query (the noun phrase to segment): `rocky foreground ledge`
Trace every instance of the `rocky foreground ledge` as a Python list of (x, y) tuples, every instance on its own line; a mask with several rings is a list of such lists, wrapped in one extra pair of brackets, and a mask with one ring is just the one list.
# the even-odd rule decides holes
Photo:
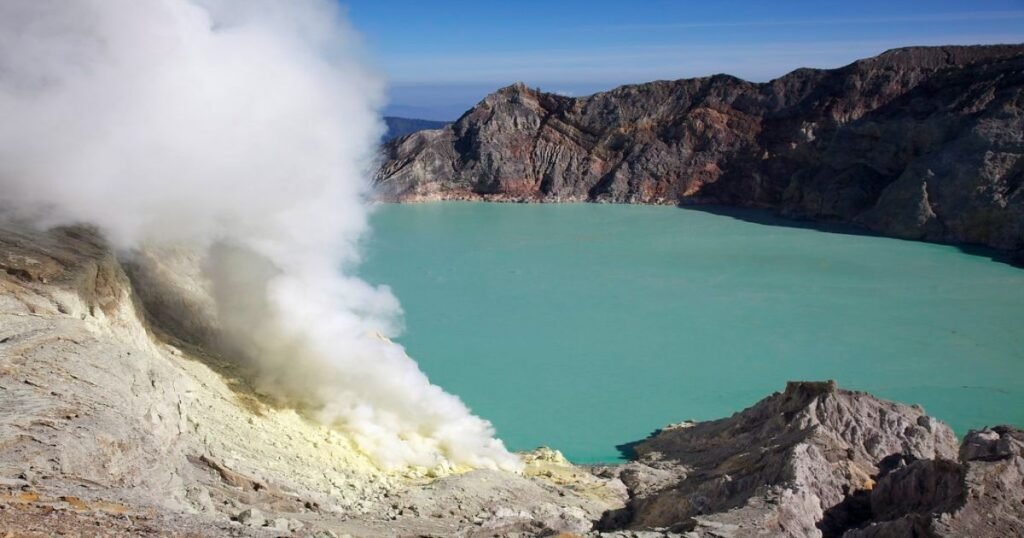
[(1024, 534), (1024, 432), (1005, 426), (969, 432), (960, 448), (950, 428), (925, 414), (922, 408), (884, 401), (862, 392), (839, 390), (833, 382), (792, 382), (782, 391), (727, 419), (674, 425), (635, 445), (636, 462), (596, 470), (598, 476), (616, 477), (628, 487), (629, 499), (623, 509), (606, 512), (597, 528), (662, 529), (690, 536), (794, 536), (857, 537), (1018, 536)]
[(165, 296), (138, 287), (157, 282), (115, 256), (93, 231), (77, 228), (38, 232), (0, 227), (0, 536), (100, 535), (263, 536), (564, 536), (811, 537), (999, 537), (1024, 535), (1024, 432), (1007, 426), (969, 432), (960, 446), (949, 428), (917, 407), (883, 401), (868, 394), (838, 389), (834, 383), (795, 383), (732, 417), (708, 422), (675, 424), (634, 445), (635, 460), (622, 465), (577, 467), (548, 448), (524, 455), (525, 473), (475, 471), (458, 474), (417, 470), (387, 473), (377, 470), (344, 435), (318, 425), (292, 410), (273, 407), (248, 385), (242, 370), (231, 361), (172, 337), (173, 328), (161, 326), (161, 310), (177, 306)]

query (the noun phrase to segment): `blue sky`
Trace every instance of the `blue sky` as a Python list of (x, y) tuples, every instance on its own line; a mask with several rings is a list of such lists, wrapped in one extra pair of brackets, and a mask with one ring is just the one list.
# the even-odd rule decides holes
[(371, 62), (392, 81), (390, 114), (450, 120), (494, 89), (518, 80), (552, 91), (578, 96), (628, 83), (728, 73), (754, 81), (766, 81), (799, 67), (836, 67), (896, 46), (1024, 42), (1024, 0), (918, 1), (889, 0), (807, 1), (668, 1), (550, 0), (486, 1), (341, 0), (364, 40)]

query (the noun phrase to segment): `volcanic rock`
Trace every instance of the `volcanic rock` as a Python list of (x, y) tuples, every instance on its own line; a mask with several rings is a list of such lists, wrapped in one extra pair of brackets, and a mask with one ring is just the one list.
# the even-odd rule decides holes
[(1024, 535), (1024, 431), (1008, 426), (998, 426), (994, 428), (970, 432), (965, 438), (960, 451), (960, 461), (917, 461), (884, 477), (871, 494), (872, 522), (868, 525), (843, 535), (850, 538), (896, 538), (906, 536), (918, 536), (928, 538), (949, 538), (966, 536), (989, 538)]

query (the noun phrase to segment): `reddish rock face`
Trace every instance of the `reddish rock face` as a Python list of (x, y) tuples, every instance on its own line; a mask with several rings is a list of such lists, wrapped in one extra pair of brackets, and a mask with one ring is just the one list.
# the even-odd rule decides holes
[(494, 92), (445, 129), (415, 133), (388, 143), (376, 181), (380, 195), (385, 200), (482, 199), (505, 201), (586, 201), (665, 204), (714, 203), (775, 208), (789, 216), (854, 223), (886, 235), (934, 241), (981, 244), (1011, 251), (1024, 251), (1024, 59), (1024, 45), (897, 49), (835, 70), (800, 69), (768, 83), (756, 84), (725, 75), (627, 86), (579, 99), (534, 91), (520, 83)]

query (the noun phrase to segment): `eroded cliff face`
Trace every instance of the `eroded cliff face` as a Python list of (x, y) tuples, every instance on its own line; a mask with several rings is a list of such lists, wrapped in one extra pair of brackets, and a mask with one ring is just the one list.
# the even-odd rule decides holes
[(537, 91), (518, 84), (496, 91), (447, 128), (416, 133), (387, 143), (376, 183), (384, 200), (479, 199), (505, 201), (585, 201), (663, 204), (710, 203), (775, 208), (788, 216), (853, 223), (886, 235), (932, 241), (981, 244), (1009, 251), (1024, 251), (1024, 96), (1024, 45), (896, 49), (834, 70), (800, 69), (768, 83), (752, 83), (725, 75), (632, 85), (582, 98), (571, 98)]

